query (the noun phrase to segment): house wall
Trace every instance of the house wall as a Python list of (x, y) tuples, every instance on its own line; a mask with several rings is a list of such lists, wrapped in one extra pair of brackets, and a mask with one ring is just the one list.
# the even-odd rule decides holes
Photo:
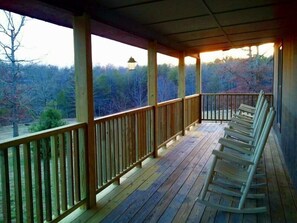
[[(281, 120), (280, 124), (275, 123), (275, 129), (277, 133), (281, 147), (286, 163), (288, 169), (294, 185), (297, 189), (297, 35), (295, 34), (284, 38), (282, 44), (283, 58), (282, 73), (283, 71), (282, 88), (282, 97)], [(276, 54), (275, 59), (275, 76), (274, 89), (275, 101), (274, 105), (277, 106), (277, 98), (278, 78), (277, 80), (278, 72), (278, 67), (277, 67), (279, 63), (278, 59), (279, 55)]]

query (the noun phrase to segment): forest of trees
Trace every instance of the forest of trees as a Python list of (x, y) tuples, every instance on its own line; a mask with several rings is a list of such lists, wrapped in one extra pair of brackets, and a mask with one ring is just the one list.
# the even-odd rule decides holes
[[(18, 86), (16, 93), (12, 96), (10, 81), (9, 69), (10, 64), (0, 62), (0, 115), (0, 125), (6, 125), (10, 124), (12, 102), (18, 104), (18, 117), (21, 123), (28, 122), (37, 119), (45, 108), (50, 107), (60, 110), (62, 114), (63, 118), (75, 118), (75, 95), (74, 68), (60, 68), (55, 66), (34, 64), (28, 65), (20, 65), (19, 69), (23, 71), (18, 74), (17, 86)], [(133, 108), (147, 105), (147, 67), (143, 66), (137, 66), (135, 70), (131, 71), (122, 67), (118, 68), (110, 65), (108, 66), (100, 66), (94, 67), (93, 73), (94, 91), (94, 100), (95, 116), (97, 117)], [(159, 80), (158, 78), (159, 90), (158, 95), (159, 101), (169, 100), (177, 97), (177, 68), (165, 64), (159, 66)], [(193, 94), (195, 90), (194, 86), (195, 74), (193, 66), (187, 78), (189, 84), (187, 90), (187, 94)]]
[[(50, 107), (60, 110), (62, 114), (63, 118), (75, 118), (75, 95), (74, 68), (60, 68), (56, 66), (32, 64), (28, 65), (18, 65), (21, 71), (18, 75), (16, 92), (12, 95), (11, 88), (9, 70), (9, 63), (0, 62), (0, 125), (9, 125), (12, 111), (11, 103), (17, 103), (18, 107), (18, 118), (21, 123), (30, 122), (38, 118), (41, 113), (45, 108)], [(94, 108), (96, 117), (147, 105), (147, 67), (143, 66), (137, 66), (135, 70), (131, 71), (123, 67), (110, 66), (96, 66), (93, 70), (94, 94)], [(272, 92), (273, 62), (272, 57), (255, 56), (247, 59), (239, 59), (227, 58), (202, 65), (202, 92), (207, 93), (234, 92), (258, 92), (263, 89), (267, 92)], [(158, 102), (177, 98), (178, 68), (166, 64), (158, 65)], [(186, 96), (195, 93), (195, 65), (188, 65), (186, 68)]]
[(235, 59), (231, 57), (227, 57), (221, 60), (216, 60), (212, 63), (204, 64), (202, 67), (202, 92), (207, 93), (219, 93), (223, 92), (230, 93), (258, 93), (261, 89), (268, 93), (272, 93), (273, 75), (273, 56), (267, 57), (257, 54), (244, 59)]

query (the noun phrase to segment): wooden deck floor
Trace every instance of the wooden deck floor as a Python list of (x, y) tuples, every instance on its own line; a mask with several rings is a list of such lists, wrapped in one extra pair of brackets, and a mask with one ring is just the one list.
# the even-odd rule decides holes
[[(126, 177), (120, 185), (114, 185), (107, 189), (108, 191), (107, 195), (98, 195), (97, 207), (91, 210), (86, 211), (73, 221), (76, 222), (104, 222), (108, 223), (113, 222), (189, 222), (237, 222), (297, 222), (297, 198), (296, 193), (291, 184), (283, 164), (273, 133), (270, 134), (265, 150), (264, 159), (264, 168), (266, 172), (267, 180), (267, 185), (264, 189), (267, 194), (267, 198), (263, 201), (268, 207), (268, 212), (263, 214), (231, 214), (215, 210), (204, 206), (194, 200), (200, 192), (211, 158), (211, 151), (217, 147), (218, 138), (222, 136), (224, 124), (208, 123), (204, 123), (196, 127), (185, 136), (177, 141), (167, 149), (161, 150), (159, 158), (155, 159), (152, 158), (144, 163), (142, 168), (137, 168)], [(217, 199), (218, 202), (226, 202), (224, 199), (216, 197), (210, 197), (210, 199)]]

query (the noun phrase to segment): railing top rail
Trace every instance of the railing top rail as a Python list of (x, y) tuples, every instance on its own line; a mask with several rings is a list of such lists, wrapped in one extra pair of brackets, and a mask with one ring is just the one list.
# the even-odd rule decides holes
[(53, 135), (61, 134), (68, 131), (77, 129), (81, 128), (84, 128), (88, 125), (85, 123), (73, 123), (75, 124), (70, 124), (54, 128), (37, 132), (24, 135), (4, 140), (0, 140), (0, 150), (10, 147), (19, 146), (17, 145), (28, 143), (32, 141), (38, 140), (40, 139), (49, 137)]
[(182, 101), (182, 98), (177, 98), (175, 99), (174, 99), (162, 102), (158, 103), (158, 105), (156, 106), (160, 107), (165, 106), (170, 104), (174, 104), (174, 103)]
[(137, 108), (129, 110), (123, 111), (121, 112), (108, 115), (96, 118), (95, 119), (95, 123), (96, 123), (109, 120), (112, 119), (118, 118), (128, 115), (133, 114), (144, 111), (152, 110), (153, 108), (153, 106), (144, 106), (146, 107)]
[(200, 94), (194, 94), (192, 95), (186, 96), (185, 99), (189, 99), (197, 97), (199, 97)]
[[(258, 93), (201, 93), (201, 95), (227, 95), (242, 96), (256, 96), (260, 94)], [(272, 94), (274, 93), (265, 93), (265, 95), (270, 96), (274, 95)]]

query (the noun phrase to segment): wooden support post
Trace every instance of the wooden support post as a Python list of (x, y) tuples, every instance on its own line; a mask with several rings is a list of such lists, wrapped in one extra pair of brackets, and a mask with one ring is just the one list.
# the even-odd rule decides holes
[(198, 117), (199, 115), (198, 119), (198, 123), (201, 123), (202, 118), (201, 115), (202, 107), (201, 100), (202, 102), (201, 98), (202, 100), (201, 89), (202, 85), (200, 84), (202, 83), (201, 80), (201, 60), (202, 59), (198, 58), (196, 60), (196, 94), (199, 94), (199, 99), (198, 97), (199, 102), (198, 103), (199, 108)]
[(197, 58), (196, 61), (196, 94), (201, 94), (201, 62), (200, 58)]
[(186, 53), (182, 52), (179, 55), (179, 69), (178, 86), (178, 97), (181, 98), (182, 98), (182, 135), (185, 135), (186, 127), (186, 122), (185, 124), (186, 116), (185, 118), (186, 113), (185, 108), (185, 54)]
[(92, 61), (91, 50), (91, 43), (90, 20), (89, 16), (85, 15), (79, 16), (75, 16), (73, 22), (74, 42), (75, 64), (75, 75), (76, 97), (76, 117), (77, 121), (82, 122), (86, 122), (87, 124), (86, 146), (85, 150), (86, 154), (86, 163), (84, 172), (86, 176), (85, 185), (82, 185), (82, 189), (86, 195), (87, 199), (87, 208), (93, 208), (96, 204), (95, 164), (95, 150), (94, 131), (93, 86)]
[(154, 157), (158, 157), (158, 147), (157, 143), (158, 131), (158, 127), (157, 129), (158, 124), (157, 119), (158, 121), (158, 117), (157, 96), (158, 94), (157, 89), (157, 43), (154, 41), (149, 43), (148, 48), (148, 103), (149, 105), (154, 106), (153, 127), (154, 128), (153, 143)]
[(142, 168), (142, 162), (139, 162), (136, 167), (138, 168)]
[(120, 185), (120, 179), (122, 178), (118, 177), (114, 182), (115, 185)]

